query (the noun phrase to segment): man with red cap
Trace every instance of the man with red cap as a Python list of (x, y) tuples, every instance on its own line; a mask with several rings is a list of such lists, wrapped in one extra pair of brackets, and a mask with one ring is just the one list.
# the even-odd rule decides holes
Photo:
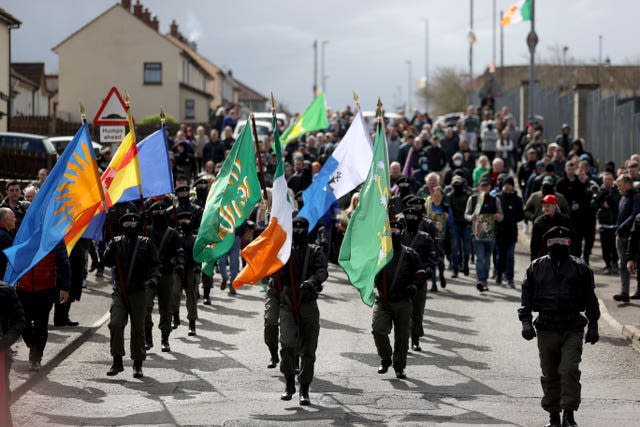
[(573, 230), (570, 219), (568, 216), (561, 213), (558, 208), (558, 200), (556, 196), (552, 194), (548, 194), (542, 198), (541, 202), (543, 214), (535, 220), (532, 230), (530, 245), (531, 261), (541, 256), (546, 255), (547, 249), (543, 238), (544, 234), (552, 228), (557, 226), (561, 226)]

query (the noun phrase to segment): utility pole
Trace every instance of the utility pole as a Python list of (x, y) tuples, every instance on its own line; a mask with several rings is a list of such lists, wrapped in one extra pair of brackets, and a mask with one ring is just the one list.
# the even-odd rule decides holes
[(321, 89), (323, 93), (326, 93), (326, 77), (327, 77), (325, 73), (325, 46), (330, 42), (324, 39), (321, 43)]
[[(503, 87), (504, 85), (504, 28), (501, 24), (500, 26), (500, 83)], [(500, 13), (500, 17), (504, 16), (503, 15), (503, 11), (501, 9)]]
[(318, 44), (317, 40), (314, 40), (313, 47), (314, 60), (313, 79), (313, 97), (315, 98), (317, 94), (317, 64), (318, 60), (317, 49), (317, 44)]
[(411, 112), (412, 108), (412, 103), (411, 94), (413, 86), (412, 83), (412, 61), (410, 60), (406, 60), (405, 62), (408, 66), (408, 93), (407, 116), (405, 117), (409, 117), (409, 113)]
[(535, 80), (535, 49), (538, 42), (538, 37), (535, 31), (535, 0), (531, 0), (531, 28), (527, 38), (527, 43), (530, 53), (529, 83), (529, 119), (533, 122), (535, 114), (534, 113)]
[(493, 0), (493, 7), (492, 12), (493, 10), (492, 16), (493, 14), (492, 25), (492, 58), (494, 68), (496, 65), (496, 0)]
[(563, 58), (563, 90), (567, 91), (568, 87), (568, 83), (567, 66), (567, 53), (569, 49), (569, 47), (567, 46), (563, 46), (562, 50)]
[(473, 88), (473, 45), (476, 40), (475, 35), (473, 32), (473, 0), (470, 0), (470, 25), (468, 34), (469, 48), (469, 92), (471, 92)]
[(425, 79), (424, 95), (425, 101), (425, 113), (427, 113), (429, 105), (428, 98), (428, 86), (430, 82), (429, 79), (429, 20), (425, 18)]

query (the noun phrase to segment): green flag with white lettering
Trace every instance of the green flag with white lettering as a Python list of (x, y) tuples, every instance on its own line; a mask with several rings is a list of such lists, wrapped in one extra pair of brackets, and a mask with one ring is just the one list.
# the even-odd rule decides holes
[(303, 113), (285, 130), (281, 136), (281, 140), (282, 144), (286, 144), (304, 134), (311, 132), (325, 129), (329, 126), (325, 106), (325, 98), (324, 93), (320, 93)]
[(363, 302), (372, 307), (374, 303), (374, 280), (377, 273), (391, 260), (393, 253), (387, 205), (390, 196), (387, 149), (383, 125), (378, 123), (376, 133), (372, 164), (359, 196), (359, 203), (349, 221), (340, 250), (338, 262), (347, 274), (351, 284), (359, 290)]
[(193, 255), (195, 260), (203, 263), (203, 271), (210, 275), (215, 261), (229, 251), (234, 241), (236, 228), (242, 225), (255, 206), (260, 200), (260, 186), (257, 173), (255, 148), (251, 132), (251, 125), (246, 125), (225, 160), (218, 175), (209, 192), (197, 237), (193, 249)]

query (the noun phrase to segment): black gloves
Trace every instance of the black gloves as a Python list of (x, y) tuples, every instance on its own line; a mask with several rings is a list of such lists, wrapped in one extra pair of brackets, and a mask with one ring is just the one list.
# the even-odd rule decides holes
[(147, 280), (144, 284), (150, 289), (155, 291), (157, 288), (158, 284), (155, 278), (154, 278)]
[(522, 331), (521, 333), (523, 338), (528, 341), (531, 340), (535, 337), (536, 337), (536, 333), (532, 323), (531, 320), (523, 320), (522, 323)]
[(585, 338), (585, 343), (588, 343), (593, 345), (599, 341), (599, 336), (597, 324), (595, 325), (591, 325), (591, 323), (588, 327), (587, 332)]
[(405, 294), (406, 296), (411, 298), (417, 295), (417, 288), (415, 285), (411, 284), (412, 285), (407, 286), (405, 290)]
[(302, 292), (302, 296), (301, 301), (304, 303), (309, 303), (317, 300), (318, 296), (318, 292), (316, 288), (312, 282), (308, 281), (304, 281), (300, 286), (300, 291)]

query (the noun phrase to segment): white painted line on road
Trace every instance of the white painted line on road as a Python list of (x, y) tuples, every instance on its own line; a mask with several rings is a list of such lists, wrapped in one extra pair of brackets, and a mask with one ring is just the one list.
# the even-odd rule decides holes
[(100, 327), (109, 319), (110, 315), (110, 311), (107, 311), (107, 312), (89, 328), (93, 329), (97, 329)]

